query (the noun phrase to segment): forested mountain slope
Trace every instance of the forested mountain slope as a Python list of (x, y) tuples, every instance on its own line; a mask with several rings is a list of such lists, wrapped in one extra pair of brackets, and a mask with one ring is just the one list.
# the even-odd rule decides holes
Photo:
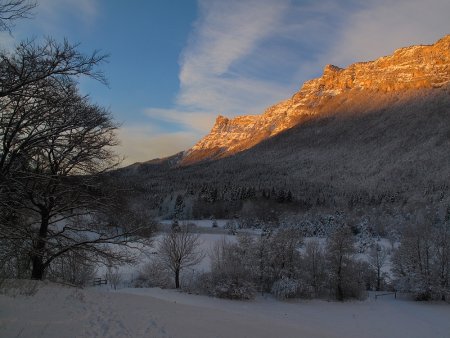
[[(177, 196), (183, 203), (182, 213), (187, 217), (222, 217), (239, 216), (258, 205), (283, 212), (342, 211), (361, 214), (372, 211), (406, 215), (419, 209), (424, 210), (449, 203), (450, 165), (450, 35), (431, 46), (417, 46), (398, 50), (393, 56), (381, 58), (371, 63), (355, 64), (344, 70), (328, 66), (323, 77), (306, 83), (288, 102), (304, 102), (311, 110), (289, 115), (290, 108), (280, 116), (272, 106), (263, 116), (273, 113), (280, 129), (270, 135), (254, 126), (246, 135), (239, 133), (243, 139), (241, 149), (238, 142), (232, 147), (223, 146), (216, 152), (206, 152), (198, 147), (207, 145), (208, 136), (186, 154), (179, 154), (166, 160), (137, 164), (118, 171), (131, 187), (141, 192), (142, 200), (149, 208), (154, 209), (162, 216), (171, 217), (175, 212)], [(249, 148), (245, 138), (258, 141)], [(256, 130), (266, 136), (259, 138), (252, 133)], [(217, 123), (234, 124), (221, 118)], [(230, 134), (228, 126), (222, 140)], [(385, 66), (386, 74), (379, 70)], [(216, 124), (213, 130), (220, 131)]]

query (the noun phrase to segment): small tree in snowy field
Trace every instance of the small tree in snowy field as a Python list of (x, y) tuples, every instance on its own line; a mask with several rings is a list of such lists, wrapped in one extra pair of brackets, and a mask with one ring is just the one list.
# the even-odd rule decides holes
[(430, 224), (425, 222), (408, 227), (402, 234), (400, 247), (395, 251), (393, 258), (393, 269), (396, 280), (396, 286), (400, 291), (411, 292), (419, 300), (424, 300), (437, 299), (448, 300), (450, 295), (450, 223), (446, 221), (436, 224)]
[(287, 227), (285, 228), (281, 228), (270, 236), (269, 237), (268, 254), (269, 252), (269, 265), (270, 263), (272, 277), (276, 280), (283, 278), (295, 278), (300, 256), (298, 249), (303, 243), (303, 237), (301, 232), (298, 228), (292, 227)]
[(415, 295), (417, 299), (426, 300), (431, 299), (432, 279), (431, 261), (432, 255), (432, 246), (431, 229), (428, 224), (422, 224), (418, 225), (413, 225), (407, 228), (403, 233), (401, 239), (401, 243), (399, 247), (395, 252), (393, 258), (393, 270), (396, 277), (396, 286), (400, 291), (411, 292)]
[(187, 226), (182, 226), (176, 231), (172, 231), (164, 235), (159, 244), (159, 248), (158, 257), (162, 265), (171, 271), (174, 275), (175, 287), (180, 289), (180, 273), (183, 269), (194, 266), (201, 262), (205, 255), (200, 251), (199, 246), (201, 244), (199, 235), (188, 231)]
[(276, 281), (272, 286), (271, 293), (278, 298), (283, 300), (285, 299), (292, 298), (296, 297), (298, 292), (299, 286), (299, 284), (298, 280), (290, 278), (284, 277), (282, 277), (282, 278)]
[(112, 267), (114, 266), (109, 265), (107, 271), (105, 275), (105, 278), (112, 288), (114, 288), (114, 290), (116, 290), (120, 283), (122, 279), (122, 277), (117, 267)]
[(378, 242), (371, 247), (369, 254), (369, 263), (371, 268), (375, 271), (376, 275), (376, 290), (379, 291), (381, 290), (382, 282), (383, 280), (382, 269), (386, 264), (388, 262), (389, 254), (388, 250), (380, 245)]
[(435, 274), (437, 282), (437, 288), (438, 292), (441, 296), (442, 300), (450, 301), (450, 218), (449, 214), (447, 220), (443, 223), (437, 226), (434, 232), (435, 244), (435, 250), (436, 254), (434, 266), (435, 266)]
[(270, 272), (269, 261), (269, 254), (268, 250), (269, 242), (269, 234), (263, 232), (260, 236), (255, 243), (254, 248), (254, 255), (255, 265), (254, 272), (255, 278), (259, 287), (259, 291), (263, 293), (270, 290), (271, 286)]
[(255, 290), (251, 281), (252, 279), (253, 254), (252, 250), (254, 243), (251, 237), (247, 235), (239, 235), (238, 239), (238, 243), (231, 243), (224, 240), (217, 242), (213, 248), (211, 254), (211, 272), (209, 275), (209, 280), (206, 287), (208, 294), (221, 298), (238, 299), (250, 299), (254, 297)]
[(302, 263), (302, 276), (305, 283), (310, 286), (313, 291), (313, 296), (316, 297), (320, 295), (323, 289), (326, 282), (326, 269), (325, 254), (323, 249), (320, 244), (316, 239), (307, 243), (305, 249), (305, 253), (303, 257)]
[(352, 284), (353, 273), (352, 269), (353, 257), (355, 253), (354, 240), (351, 230), (348, 226), (337, 227), (328, 239), (327, 248), (327, 257), (328, 271), (330, 275), (330, 283), (331, 289), (335, 294), (336, 299), (340, 301), (344, 300), (348, 296), (347, 294), (348, 286)]

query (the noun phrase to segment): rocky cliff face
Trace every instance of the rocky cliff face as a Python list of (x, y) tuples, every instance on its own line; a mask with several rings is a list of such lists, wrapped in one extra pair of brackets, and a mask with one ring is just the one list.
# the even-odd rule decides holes
[(320, 114), (322, 108), (326, 106), (330, 101), (344, 93), (348, 96), (353, 91), (357, 92), (366, 91), (368, 95), (374, 95), (378, 92), (389, 92), (441, 87), (450, 82), (450, 34), (431, 45), (413, 46), (399, 49), (389, 56), (382, 57), (374, 61), (368, 62), (355, 63), (344, 69), (331, 65), (325, 66), (322, 77), (305, 82), (301, 89), (289, 99), (281, 102), (269, 108), (261, 115), (241, 116), (231, 119), (219, 115), (211, 132), (186, 153), (181, 162), (183, 166), (204, 160), (222, 158), (250, 148), (264, 140), (296, 125), (306, 116)]

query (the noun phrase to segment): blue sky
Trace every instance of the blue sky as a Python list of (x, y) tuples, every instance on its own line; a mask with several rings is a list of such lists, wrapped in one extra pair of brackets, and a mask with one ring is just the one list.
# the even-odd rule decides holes
[(81, 43), (80, 49), (88, 53), (97, 49), (109, 54), (109, 63), (101, 67), (110, 81), (107, 88), (89, 80), (81, 80), (81, 88), (84, 93), (89, 93), (94, 101), (108, 107), (122, 126), (118, 134), (123, 144), (117, 150), (126, 157), (125, 164), (167, 156), (189, 148), (210, 130), (217, 115), (234, 116), (245, 114), (260, 114), (267, 107), (292, 95), (304, 81), (320, 75), (324, 66), (331, 63), (342, 67), (357, 61), (365, 61), (389, 54), (398, 47), (414, 44), (429, 44), (450, 32), (450, 1), (445, 0), (224, 0), (39, 0), (34, 19), (18, 22), (11, 37), (6, 34), (0, 35), (0, 41), (6, 45), (25, 38), (48, 36)]

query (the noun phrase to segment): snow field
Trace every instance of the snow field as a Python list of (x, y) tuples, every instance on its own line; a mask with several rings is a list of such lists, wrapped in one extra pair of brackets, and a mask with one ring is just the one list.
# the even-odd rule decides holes
[(345, 337), (350, 338), (371, 337), (422, 338), (427, 337), (448, 338), (450, 331), (450, 306), (443, 304), (421, 303), (387, 297), (380, 298), (376, 301), (372, 298), (362, 302), (350, 302), (340, 303), (317, 300), (305, 301), (282, 302), (269, 297), (259, 297), (253, 301), (246, 302), (217, 299), (205, 296), (196, 296), (158, 288), (146, 289), (125, 289), (115, 292), (105, 292), (94, 288), (82, 290), (40, 282), (35, 296), (19, 295), (0, 295), (0, 337), (60, 338), (79, 337), (170, 337), (177, 338), (276, 337)]

